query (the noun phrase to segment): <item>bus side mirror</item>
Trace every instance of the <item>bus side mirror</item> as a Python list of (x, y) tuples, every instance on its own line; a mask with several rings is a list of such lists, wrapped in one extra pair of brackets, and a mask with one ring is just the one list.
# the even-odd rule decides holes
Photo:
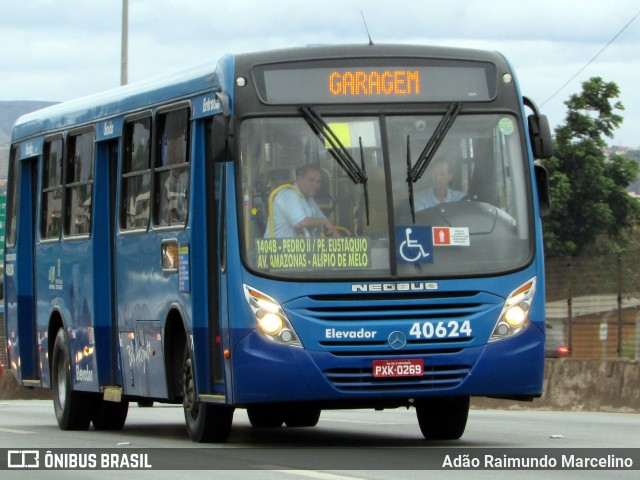
[(539, 204), (541, 216), (545, 216), (551, 212), (550, 190), (549, 189), (548, 172), (542, 165), (536, 164), (534, 165)]
[(231, 117), (220, 114), (213, 117), (211, 129), (211, 137), (212, 159), (216, 162), (225, 162), (232, 161), (233, 143), (233, 135), (230, 127), (231, 121)]
[(541, 115), (537, 106), (532, 100), (527, 97), (523, 97), (523, 101), (524, 105), (531, 109), (534, 114), (527, 116), (528, 124), (529, 136), (534, 157), (538, 159), (543, 159), (550, 158), (553, 154), (553, 148), (551, 132), (548, 120), (545, 115)]
[(534, 157), (538, 159), (546, 159), (551, 157), (553, 153), (552, 139), (548, 120), (546, 116), (533, 114), (528, 116), (528, 123), (530, 139)]

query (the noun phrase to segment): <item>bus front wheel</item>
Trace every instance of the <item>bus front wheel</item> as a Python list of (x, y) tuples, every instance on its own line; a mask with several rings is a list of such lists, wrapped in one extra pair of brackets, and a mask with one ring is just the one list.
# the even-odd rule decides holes
[(52, 382), (54, 410), (59, 427), (63, 430), (87, 430), (90, 424), (97, 395), (89, 392), (81, 392), (73, 390), (70, 347), (65, 331), (61, 327), (56, 336), (53, 350), (52, 367)]
[(255, 428), (277, 428), (281, 427), (284, 421), (284, 411), (281, 407), (266, 405), (255, 405), (247, 408), (247, 412), (250, 423)]
[(95, 430), (102, 431), (107, 431), (112, 430), (114, 431), (123, 429), (128, 414), (129, 402), (124, 400), (120, 402), (112, 402), (101, 399), (97, 403), (93, 415), (92, 420)]
[(467, 421), (470, 402), (470, 396), (462, 396), (458, 397), (447, 397), (427, 399), (416, 401), (415, 406), (420, 429), (426, 440), (457, 440), (462, 436), (465, 430)]
[(182, 390), (184, 413), (188, 432), (192, 441), (200, 443), (225, 442), (230, 434), (234, 410), (232, 407), (203, 403), (197, 400), (193, 364), (187, 346), (185, 350), (182, 372)]
[(317, 425), (321, 414), (321, 409), (308, 407), (299, 407), (291, 409), (285, 413), (284, 421), (287, 427), (313, 427)]

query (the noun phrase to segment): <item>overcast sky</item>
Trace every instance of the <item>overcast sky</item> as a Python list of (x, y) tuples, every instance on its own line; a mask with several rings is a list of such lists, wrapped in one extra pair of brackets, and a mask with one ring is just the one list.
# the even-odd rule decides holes
[[(640, 147), (640, 17), (636, 18), (588, 67), (551, 99), (553, 94), (606, 46), (640, 11), (640, 0), (318, 0), (311, 2), (304, 0), (129, 0), (129, 81), (133, 82), (209, 61), (213, 64), (224, 54), (313, 44), (366, 43), (367, 39), (360, 11), (364, 12), (374, 43), (413, 43), (497, 50), (505, 54), (513, 66), (524, 94), (532, 98), (549, 117), (553, 126), (563, 121), (566, 111), (564, 103), (570, 95), (581, 91), (581, 83), (594, 76), (618, 83), (621, 91), (620, 99), (625, 108), (623, 124), (609, 143)], [(0, 0), (0, 100), (33, 100), (64, 101), (118, 86), (120, 81), (121, 25), (122, 0)]]

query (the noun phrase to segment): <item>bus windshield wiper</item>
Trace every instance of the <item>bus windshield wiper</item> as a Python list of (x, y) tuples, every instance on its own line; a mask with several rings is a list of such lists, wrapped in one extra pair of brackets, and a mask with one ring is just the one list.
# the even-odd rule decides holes
[(359, 141), (361, 166), (361, 172), (363, 176), (363, 182), (364, 198), (366, 217), (367, 225), (369, 225), (369, 208), (368, 185), (368, 179), (366, 174), (366, 170), (364, 152), (363, 146), (362, 137), (359, 137)]
[(413, 186), (423, 175), (434, 156), (460, 112), (462, 108), (462, 104), (457, 102), (451, 104), (443, 117), (417, 160), (415, 165), (412, 166), (410, 146), (410, 137), (407, 135), (407, 179), (409, 194), (409, 201), (413, 224), (415, 221), (415, 208), (414, 201)]
[(317, 135), (326, 140), (331, 148), (327, 149), (336, 161), (347, 174), (354, 184), (363, 183), (367, 225), (369, 224), (368, 181), (365, 165), (363, 147), (361, 137), (359, 140), (361, 156), (361, 166), (359, 166), (349, 151), (344, 146), (337, 135), (314, 108), (310, 106), (304, 106), (300, 108), (307, 122), (311, 128)]

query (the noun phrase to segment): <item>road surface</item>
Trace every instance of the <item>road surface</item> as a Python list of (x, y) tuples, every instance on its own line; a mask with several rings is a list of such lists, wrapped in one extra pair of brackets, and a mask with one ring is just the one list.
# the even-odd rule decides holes
[[(551, 470), (547, 471), (478, 469), (424, 471), (421, 461), (429, 458), (468, 459), (489, 454), (498, 461), (505, 457), (551, 454), (561, 451), (571, 453), (584, 451), (575, 449), (634, 449), (636, 460), (640, 451), (640, 415), (575, 412), (471, 410), (466, 432), (461, 440), (450, 442), (427, 442), (423, 439), (413, 410), (398, 409), (379, 412), (366, 410), (346, 411), (324, 411), (317, 426), (312, 428), (253, 429), (244, 410), (236, 410), (231, 436), (226, 444), (198, 445), (188, 439), (181, 407), (158, 405), (152, 408), (140, 408), (132, 404), (124, 430), (116, 432), (62, 432), (57, 427), (51, 401), (0, 401), (0, 449), (69, 449), (63, 452), (109, 451), (137, 452), (141, 449), (168, 449), (153, 451), (155, 466), (175, 463), (181, 474), (169, 470), (137, 471), (33, 471), (29, 474), (63, 479), (76, 478), (144, 478), (164, 479), (212, 478), (212, 474), (198, 470), (189, 470), (190, 466), (216, 471), (215, 478), (292, 479), (316, 478), (326, 480), (420, 478), (541, 478), (575, 479), (604, 478), (637, 478), (638, 471), (620, 470)], [(0, 478), (17, 478), (9, 471), (0, 471)]]

